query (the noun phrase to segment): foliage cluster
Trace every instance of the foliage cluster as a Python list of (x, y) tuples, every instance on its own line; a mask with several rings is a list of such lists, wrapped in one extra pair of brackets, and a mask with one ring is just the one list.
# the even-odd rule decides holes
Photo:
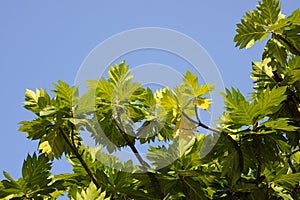
[[(216, 129), (203, 124), (198, 109), (209, 110), (211, 102), (208, 96), (213, 89), (213, 84), (200, 84), (196, 75), (188, 71), (184, 75), (182, 83), (173, 89), (165, 88), (154, 91), (150, 88), (143, 88), (140, 83), (133, 82), (128, 66), (123, 62), (110, 67), (107, 79), (87, 81), (89, 90), (80, 97), (77, 88), (60, 81), (54, 85), (53, 98), (44, 89), (26, 90), (25, 99), (25, 108), (37, 115), (33, 120), (21, 122), (20, 131), (25, 132), (28, 139), (39, 141), (38, 152), (27, 156), (23, 163), (21, 179), (15, 180), (5, 171), (5, 180), (0, 181), (0, 199), (54, 199), (66, 193), (70, 199), (88, 199), (92, 200), (113, 199), (300, 199), (300, 22), (300, 9), (295, 10), (291, 15), (286, 16), (280, 12), (280, 2), (276, 0), (262, 0), (255, 9), (246, 13), (237, 27), (237, 32), (234, 41), (239, 48), (249, 48), (258, 41), (267, 40), (261, 61), (252, 63), (253, 92), (246, 98), (238, 89), (232, 88), (224, 92), (225, 110)], [(52, 162), (56, 159), (60, 159), (64, 154), (73, 168), (73, 173), (55, 175), (50, 173)], [(135, 164), (131, 161), (120, 161), (108, 152), (121, 151), (125, 148), (130, 149), (135, 155), (139, 163)], [(93, 148), (84, 145), (80, 136), (79, 131), (89, 132), (99, 147)], [(219, 139), (210, 152), (204, 157), (200, 156), (204, 144)], [(146, 143), (159, 145), (151, 145), (145, 160), (139, 153), (138, 146)], [(215, 133), (211, 135), (200, 134), (201, 127)]]

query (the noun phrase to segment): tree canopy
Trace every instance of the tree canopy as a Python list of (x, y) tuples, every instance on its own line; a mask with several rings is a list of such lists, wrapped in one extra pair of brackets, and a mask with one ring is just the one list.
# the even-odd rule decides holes
[[(78, 88), (61, 81), (56, 82), (51, 93), (43, 89), (26, 90), (24, 108), (35, 114), (35, 119), (20, 122), (19, 132), (25, 132), (28, 139), (38, 141), (37, 152), (27, 156), (23, 163), (21, 178), (14, 180), (7, 172), (3, 172), (6, 179), (0, 182), (0, 199), (54, 199), (65, 194), (71, 199), (88, 199), (92, 200), (113, 199), (267, 199), (300, 199), (300, 13), (299, 8), (287, 16), (282, 13), (279, 0), (261, 0), (255, 9), (245, 13), (237, 27), (234, 42), (238, 48), (250, 48), (261, 40), (267, 41), (260, 61), (252, 61), (253, 91), (246, 97), (236, 88), (228, 88), (223, 94), (225, 107), (216, 127), (210, 127), (202, 122), (199, 110), (209, 111), (212, 101), (208, 95), (214, 90), (213, 83), (201, 84), (196, 75), (187, 71), (183, 77), (182, 83), (172, 89), (167, 87), (156, 90), (142, 87), (141, 83), (135, 82), (125, 61), (110, 67), (107, 78), (87, 81), (89, 89), (82, 95), (78, 95)], [(61, 159), (64, 154), (73, 169), (73, 173), (51, 174), (50, 170), (56, 159)], [(121, 151), (125, 148), (130, 149), (136, 157), (138, 164), (131, 160), (123, 161), (109, 153)], [(90, 132), (98, 147), (89, 147), (82, 142), (80, 131)], [(142, 157), (138, 147), (146, 143), (150, 144), (146, 159)], [(204, 145), (210, 144), (210, 140), (213, 145), (208, 153), (201, 157)], [(210, 130), (212, 134), (201, 134), (202, 129)]]

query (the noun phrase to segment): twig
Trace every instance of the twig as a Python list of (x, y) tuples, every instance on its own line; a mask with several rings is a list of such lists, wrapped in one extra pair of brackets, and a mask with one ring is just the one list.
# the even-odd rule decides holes
[(288, 163), (293, 173), (296, 173), (297, 171), (295, 167), (293, 165), (291, 160), (291, 156), (296, 153), (300, 151), (300, 149), (296, 149), (298, 150), (295, 150), (289, 154), (283, 155), (287, 157), (288, 161)]
[(182, 185), (183, 192), (185, 195), (186, 199), (191, 200), (192, 200), (192, 199), (188, 191), (186, 184), (184, 180), (184, 177), (181, 175), (179, 175), (179, 178)]
[(128, 136), (128, 135), (124, 129), (124, 128), (122, 125), (120, 116), (118, 111), (117, 109), (117, 114), (115, 119), (114, 117), (114, 121), (117, 127), (125, 140), (129, 146), (140, 163), (142, 167), (146, 172), (147, 170), (147, 174), (151, 182), (153, 187), (154, 187), (157, 194), (159, 195), (160, 199), (164, 199), (164, 195), (161, 188), (160, 184), (158, 180), (153, 173), (149, 172), (150, 166), (141, 156), (134, 144), (131, 142)]
[(297, 172), (294, 166), (293, 165), (291, 160), (289, 156), (288, 161), (288, 163), (292, 171), (292, 173), (296, 173)]
[(114, 120), (114, 121), (117, 127), (121, 133), (123, 137), (135, 155), (142, 166), (144, 170), (146, 170), (150, 169), (150, 165), (146, 162), (143, 159), (136, 148), (134, 144), (133, 145), (129, 138), (126, 132), (121, 124), (120, 122), (119, 124), (120, 117), (117, 117), (119, 118)]
[(206, 125), (201, 122), (200, 119), (197, 119), (197, 121), (189, 117), (186, 113), (182, 112), (183, 117), (184, 116), (190, 121), (196, 124), (196, 127), (201, 127), (208, 130), (212, 131), (219, 134), (222, 134), (222, 131), (219, 130), (212, 127)]
[(262, 163), (260, 157), (260, 155), (258, 154), (256, 154), (256, 158), (258, 162), (257, 172), (256, 177), (256, 185), (258, 186), (259, 183), (261, 183), (261, 171)]
[(201, 122), (198, 112), (197, 107), (197, 105), (196, 104), (194, 108), (197, 121), (189, 117), (186, 113), (182, 112), (183, 115), (189, 120), (194, 123), (199, 127), (201, 127), (207, 130), (209, 130), (218, 134), (220, 134), (226, 137), (233, 145), (233, 146), (238, 153), (239, 156), (240, 170), (242, 173), (244, 166), (244, 160), (242, 152), (238, 143), (227, 133), (214, 128), (207, 125)]
[(70, 123), (71, 127), (71, 141), (73, 146), (76, 147), (75, 141), (74, 138), (74, 130), (75, 128), (73, 123)]
[[(63, 127), (59, 127), (59, 129), (64, 139), (75, 155), (78, 160), (79, 160), (81, 164), (84, 168), (87, 173), (97, 188), (98, 189), (100, 188), (100, 184), (99, 184), (97, 179), (93, 173), (91, 171), (84, 160), (83, 159), (75, 145), (74, 141), (73, 140), (74, 145), (73, 147), (72, 142), (71, 142), (68, 137), (62, 128)], [(74, 128), (72, 125), (72, 131), (74, 135)]]

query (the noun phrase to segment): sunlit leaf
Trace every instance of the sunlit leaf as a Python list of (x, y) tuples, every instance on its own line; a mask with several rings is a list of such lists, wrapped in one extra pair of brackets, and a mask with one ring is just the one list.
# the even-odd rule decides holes
[(85, 199), (94, 200), (108, 200), (111, 198), (107, 197), (106, 199), (106, 193), (104, 190), (102, 193), (101, 189), (97, 189), (95, 185), (91, 182), (89, 186), (85, 189), (83, 189), (74, 194), (71, 197), (72, 200), (87, 200)]

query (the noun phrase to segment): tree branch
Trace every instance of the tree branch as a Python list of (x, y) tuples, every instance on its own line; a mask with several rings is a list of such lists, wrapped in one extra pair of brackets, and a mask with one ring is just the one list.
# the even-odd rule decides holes
[(289, 154), (284, 155), (286, 158), (287, 156), (288, 162), (288, 163), (293, 173), (296, 173), (297, 171), (295, 167), (293, 165), (291, 160), (291, 156), (296, 153), (300, 151), (300, 149), (296, 149), (298, 150), (295, 150)]
[(114, 119), (114, 121), (117, 127), (121, 133), (123, 137), (133, 152), (140, 163), (143, 169), (146, 170), (150, 169), (150, 165), (146, 162), (143, 159), (136, 148), (134, 144), (133, 145), (129, 138), (121, 123), (119, 123), (120, 117), (117, 117), (117, 119)]
[(256, 154), (256, 158), (258, 162), (257, 170), (256, 177), (256, 183), (257, 187), (259, 183), (260, 184), (262, 180), (261, 179), (261, 170), (262, 164), (261, 159), (259, 154)]
[[(100, 188), (100, 184), (99, 184), (97, 179), (93, 173), (91, 171), (84, 160), (83, 159), (75, 145), (74, 140), (73, 138), (71, 143), (68, 137), (64, 131), (62, 127), (59, 127), (59, 129), (64, 139), (75, 155), (77, 159), (78, 159), (85, 170), (97, 188), (98, 189)], [(72, 125), (72, 135), (74, 135), (74, 128)]]
[(291, 160), (289, 156), (288, 161), (288, 163), (292, 171), (292, 173), (296, 173), (297, 172), (294, 166), (293, 165)]
[(188, 191), (186, 184), (184, 180), (184, 177), (181, 175), (179, 175), (179, 178), (182, 185), (183, 192), (185, 195), (186, 199), (191, 200), (192, 200), (192, 199)]
[(161, 188), (160, 184), (158, 180), (153, 173), (148, 171), (150, 169), (150, 165), (143, 159), (135, 146), (130, 140), (130, 137), (129, 139), (128, 135), (124, 129), (123, 125), (122, 125), (120, 116), (118, 111), (117, 109), (117, 114), (115, 119), (114, 117), (114, 121), (117, 127), (125, 140), (136, 157), (140, 163), (142, 167), (146, 172), (147, 170), (147, 174), (151, 182), (153, 187), (154, 187), (157, 194), (159, 195), (160, 199), (164, 199), (164, 195)]
[(196, 124), (199, 127), (201, 127), (207, 130), (209, 130), (218, 134), (220, 134), (226, 137), (232, 144), (235, 149), (238, 153), (239, 157), (240, 170), (242, 173), (244, 166), (244, 160), (242, 152), (238, 143), (227, 133), (217, 129), (209, 126), (201, 122), (198, 112), (197, 105), (195, 105), (194, 110), (195, 108), (195, 113), (197, 121), (192, 119), (186, 114), (183, 111), (182, 113), (184, 116), (192, 122)]

